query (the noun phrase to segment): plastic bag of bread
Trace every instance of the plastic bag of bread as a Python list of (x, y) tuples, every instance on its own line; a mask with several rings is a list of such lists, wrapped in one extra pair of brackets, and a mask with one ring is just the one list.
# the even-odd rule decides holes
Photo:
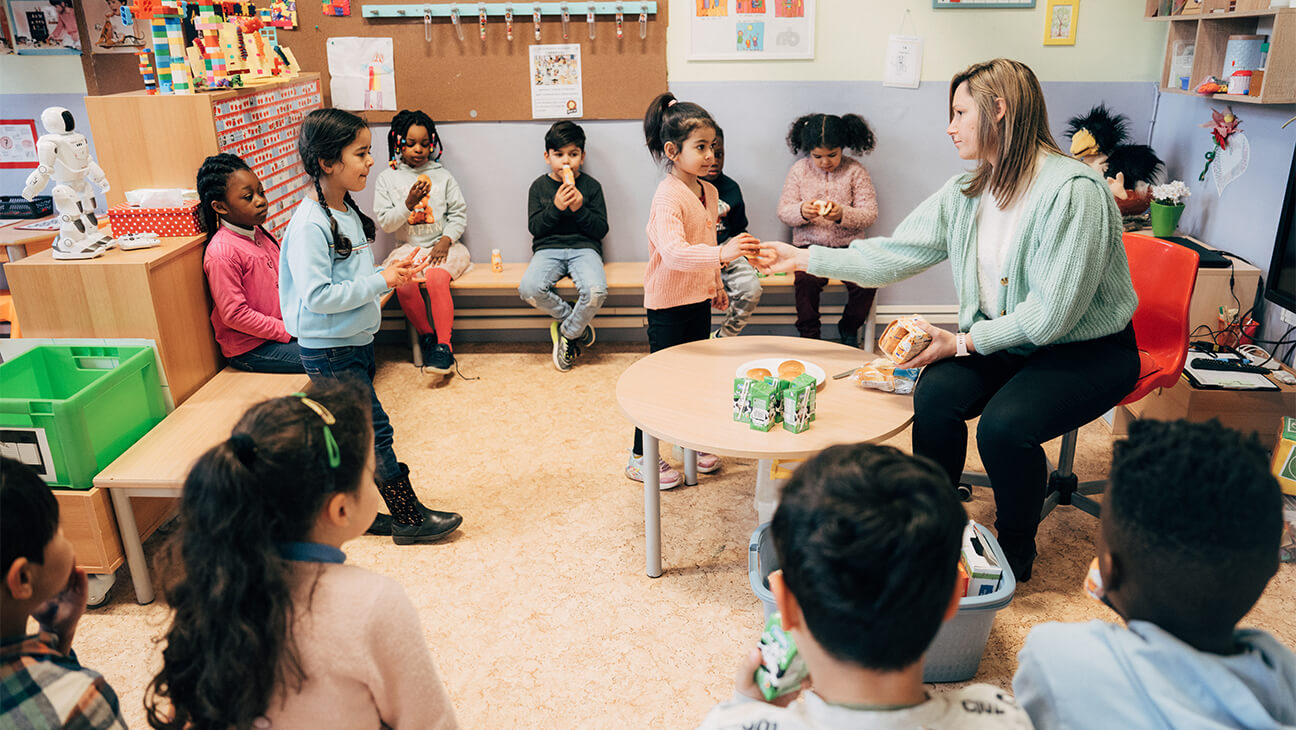
[(918, 369), (911, 369), (897, 368), (896, 364), (885, 358), (878, 358), (857, 369), (850, 379), (861, 387), (881, 390), (885, 392), (894, 392), (900, 394), (907, 394), (912, 392), (917, 379)]
[(903, 363), (918, 355), (930, 344), (932, 338), (917, 322), (916, 316), (898, 318), (889, 324), (879, 339), (879, 350), (894, 363)]

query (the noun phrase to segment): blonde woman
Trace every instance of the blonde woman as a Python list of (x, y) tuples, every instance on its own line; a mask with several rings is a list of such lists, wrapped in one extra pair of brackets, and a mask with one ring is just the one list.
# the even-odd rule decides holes
[(915, 392), (913, 453), (935, 459), (956, 485), (965, 463), (968, 420), (980, 416), (976, 444), (995, 493), (998, 537), (1018, 580), (1029, 580), (1036, 551), (1034, 541), (1046, 487), (1047, 463), (1041, 444), (1102, 415), (1128, 393), (1137, 379), (1140, 364), (1130, 320), (1137, 304), (1122, 243), (1120, 215), (1103, 179), (1082, 163), (1064, 155), (1051, 136), (1041, 87), (1031, 69), (1015, 60), (998, 59), (970, 66), (951, 80), (948, 131), (962, 159), (977, 163), (974, 170), (954, 177), (907, 216), (891, 236), (856, 240), (846, 248), (797, 248), (784, 243), (763, 243), (764, 268), (769, 271), (805, 271), (874, 288), (906, 279), (948, 258), (960, 307), (958, 334), (928, 326), (934, 342), (910, 364), (926, 367)]

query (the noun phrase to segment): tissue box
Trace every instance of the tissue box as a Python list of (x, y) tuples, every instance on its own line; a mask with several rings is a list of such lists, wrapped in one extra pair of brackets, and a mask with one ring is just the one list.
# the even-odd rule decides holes
[(1284, 493), (1291, 495), (1296, 495), (1296, 418), (1285, 417), (1280, 428), (1279, 437), (1273, 453), (1272, 472), (1279, 483)]
[(203, 232), (199, 212), (199, 205), (197, 201), (189, 201), (177, 208), (144, 208), (134, 207), (124, 203), (109, 208), (108, 213), (113, 235), (151, 232), (165, 237), (195, 235)]

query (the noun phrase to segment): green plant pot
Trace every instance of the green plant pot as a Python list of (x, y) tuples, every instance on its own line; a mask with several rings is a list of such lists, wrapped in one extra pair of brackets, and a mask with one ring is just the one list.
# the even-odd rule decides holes
[(1185, 205), (1167, 205), (1152, 201), (1150, 208), (1150, 217), (1153, 236), (1168, 236), (1173, 235), (1184, 209)]

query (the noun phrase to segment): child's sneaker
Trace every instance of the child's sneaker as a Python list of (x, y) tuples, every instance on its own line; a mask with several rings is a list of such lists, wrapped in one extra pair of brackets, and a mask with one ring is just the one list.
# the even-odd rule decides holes
[(550, 328), (551, 338), (553, 345), (552, 358), (556, 368), (561, 372), (568, 372), (572, 367), (575, 359), (580, 353), (580, 348), (576, 343), (563, 336), (560, 330), (558, 322), (552, 322)]
[[(682, 483), (681, 475), (663, 459), (659, 459), (659, 486), (662, 491), (675, 488)], [(644, 482), (643, 467), (644, 457), (631, 454), (630, 458), (625, 470), (626, 476), (635, 481)]]
[[(711, 453), (698, 451), (697, 453), (697, 472), (704, 474), (709, 474), (719, 470), (721, 466), (721, 462), (719, 457)], [(677, 445), (673, 447), (673, 456), (680, 461), (684, 461), (684, 453), (683, 448)]]
[(429, 352), (425, 350), (424, 365), (426, 371), (438, 374), (450, 374), (455, 364), (455, 358), (448, 344), (437, 343)]
[(587, 348), (593, 345), (596, 338), (596, 334), (592, 325), (587, 325), (579, 339), (578, 337), (577, 344), (582, 348)]

